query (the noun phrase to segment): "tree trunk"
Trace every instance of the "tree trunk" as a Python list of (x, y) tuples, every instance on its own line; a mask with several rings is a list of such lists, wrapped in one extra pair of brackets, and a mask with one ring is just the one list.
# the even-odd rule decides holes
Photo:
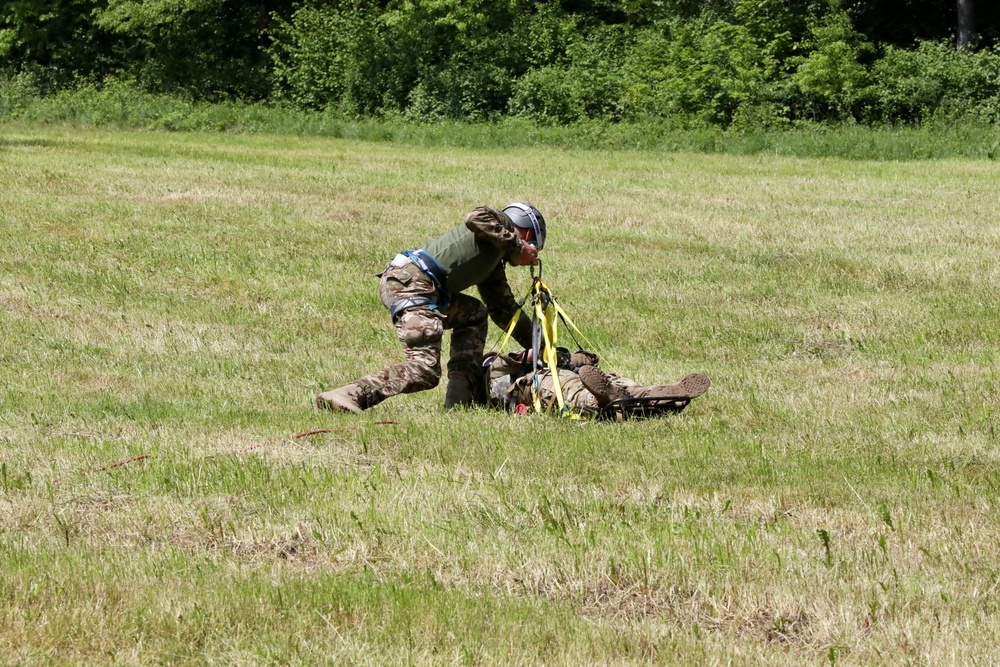
[(957, 48), (961, 50), (969, 48), (974, 28), (974, 0), (957, 0), (958, 25), (957, 42)]

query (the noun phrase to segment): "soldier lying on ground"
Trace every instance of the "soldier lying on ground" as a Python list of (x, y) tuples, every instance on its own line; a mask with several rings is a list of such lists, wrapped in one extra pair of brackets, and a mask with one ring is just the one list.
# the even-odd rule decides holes
[[(536, 264), (545, 240), (545, 221), (541, 213), (528, 202), (512, 203), (501, 211), (485, 207), (477, 208), (466, 216), (464, 224), (428, 242), (420, 248), (397, 254), (380, 275), (379, 297), (390, 315), (407, 360), (316, 397), (317, 406), (324, 409), (359, 413), (395, 395), (433, 389), (441, 378), (440, 358), (443, 329), (452, 329), (445, 407), (472, 403), (472, 388), (480, 376), (489, 316), (498, 326), (505, 327), (519, 308), (505, 275), (505, 265), (523, 266)], [(523, 346), (531, 345), (531, 322), (522, 312), (512, 336)], [(477, 286), (483, 302), (462, 292), (473, 285)]]
[[(711, 384), (710, 379), (702, 374), (689, 374), (677, 383), (662, 385), (640, 386), (632, 380), (608, 373), (599, 367), (599, 358), (591, 352), (581, 351), (571, 354), (561, 349), (557, 369), (559, 382), (565, 405), (572, 409), (594, 413), (616, 400), (626, 398), (676, 400), (681, 410), (688, 401), (705, 393)], [(483, 367), (489, 375), (488, 388), (490, 403), (513, 411), (518, 405), (529, 406), (533, 405), (532, 388), (536, 378), (532, 368), (532, 351), (527, 349), (517, 352), (498, 355), (488, 354)], [(537, 390), (544, 409), (558, 410), (552, 374), (547, 367), (538, 372)]]

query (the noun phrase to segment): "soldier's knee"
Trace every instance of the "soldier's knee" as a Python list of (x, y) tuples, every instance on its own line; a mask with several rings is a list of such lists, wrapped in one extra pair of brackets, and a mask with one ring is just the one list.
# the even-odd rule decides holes
[(441, 366), (438, 364), (432, 366), (419, 363), (412, 364), (414, 371), (413, 380), (414, 390), (419, 391), (429, 390), (434, 388), (439, 384), (442, 374)]
[(407, 349), (407, 383), (412, 387), (412, 391), (421, 391), (434, 388), (438, 385), (442, 375), (442, 369), (439, 351), (432, 348)]
[(419, 308), (406, 311), (397, 319), (396, 326), (397, 334), (401, 343), (408, 347), (419, 347), (439, 345), (443, 335), (442, 317), (425, 308)]

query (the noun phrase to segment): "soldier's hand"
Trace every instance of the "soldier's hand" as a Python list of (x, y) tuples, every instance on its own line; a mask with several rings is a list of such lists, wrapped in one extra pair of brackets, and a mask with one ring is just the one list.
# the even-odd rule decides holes
[(527, 243), (523, 243), (521, 252), (510, 260), (512, 265), (519, 266), (537, 265), (537, 251), (534, 246)]

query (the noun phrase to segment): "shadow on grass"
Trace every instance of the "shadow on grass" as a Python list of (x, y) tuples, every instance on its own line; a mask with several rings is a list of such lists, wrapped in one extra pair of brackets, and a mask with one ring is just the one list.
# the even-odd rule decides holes
[(14, 139), (10, 138), (0, 137), (0, 151), (9, 150), (19, 148), (55, 148), (81, 144), (81, 142), (65, 139), (25, 138), (18, 138)]
[(26, 139), (14, 140), (0, 139), (0, 148), (17, 147), (56, 147), (64, 144), (67, 142), (47, 139)]

